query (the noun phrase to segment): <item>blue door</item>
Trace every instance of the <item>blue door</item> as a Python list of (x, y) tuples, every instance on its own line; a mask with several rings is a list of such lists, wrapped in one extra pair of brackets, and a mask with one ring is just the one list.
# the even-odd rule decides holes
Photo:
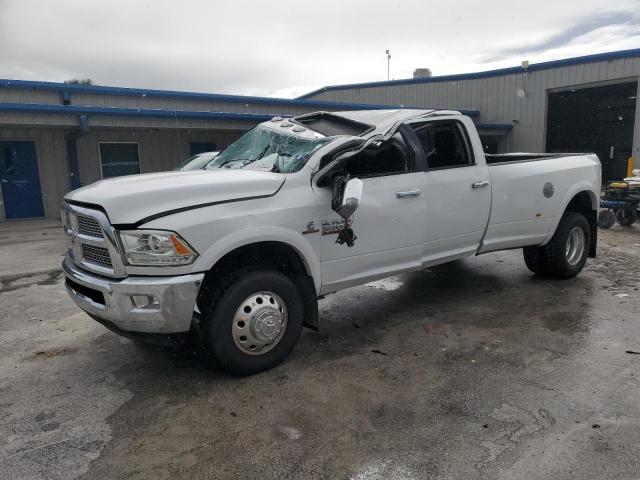
[(26, 141), (0, 141), (0, 183), (4, 204), (5, 219), (16, 219), (44, 217), (42, 197), (35, 146), (34, 142)]

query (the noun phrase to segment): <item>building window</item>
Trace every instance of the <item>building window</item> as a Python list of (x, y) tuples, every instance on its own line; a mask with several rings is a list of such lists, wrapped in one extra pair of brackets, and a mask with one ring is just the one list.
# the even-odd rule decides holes
[(101, 164), (102, 178), (107, 178), (125, 175), (140, 174), (140, 165), (138, 144), (130, 142), (122, 143), (108, 142), (110, 143), (99, 143), (100, 159)]

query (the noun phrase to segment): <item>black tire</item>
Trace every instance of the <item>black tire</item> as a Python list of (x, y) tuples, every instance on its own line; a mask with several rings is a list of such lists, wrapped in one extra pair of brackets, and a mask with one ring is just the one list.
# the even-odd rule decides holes
[[(240, 274), (232, 275), (221, 281), (208, 291), (206, 300), (202, 303), (206, 305), (201, 323), (203, 348), (224, 370), (237, 375), (251, 375), (271, 368), (282, 362), (292, 351), (299, 339), (303, 323), (304, 309), (302, 294), (290, 278), (279, 272), (271, 270), (259, 270), (255, 271), (244, 271)], [(246, 354), (236, 344), (232, 331), (236, 311), (247, 298), (257, 293), (266, 291), (275, 293), (286, 304), (287, 321), (284, 333), (272, 349), (262, 354)]]
[[(590, 226), (584, 215), (574, 212), (565, 212), (562, 217), (552, 239), (546, 245), (539, 247), (528, 247), (524, 249), (524, 256), (527, 267), (535, 274), (565, 279), (574, 277), (582, 270), (588, 256), (590, 245)], [(582, 230), (583, 240), (583, 247), (581, 255), (576, 259), (570, 262), (567, 256), (566, 250), (570, 233), (577, 227)]]
[(598, 227), (604, 229), (609, 229), (614, 225), (616, 220), (616, 216), (613, 211), (609, 210), (610, 209), (606, 209), (600, 211), (598, 215)]
[(634, 224), (638, 217), (637, 213), (635, 209), (631, 207), (625, 208), (620, 208), (616, 215), (616, 219), (618, 223), (622, 226), (629, 227)]
[(523, 250), (523, 254), (526, 266), (531, 271), (536, 274), (541, 275), (546, 275), (546, 265), (543, 263), (542, 258), (541, 247), (525, 247)]

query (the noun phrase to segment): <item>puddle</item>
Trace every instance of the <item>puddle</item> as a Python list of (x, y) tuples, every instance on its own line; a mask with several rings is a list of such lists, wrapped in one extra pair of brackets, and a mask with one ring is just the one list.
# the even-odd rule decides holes
[(24, 275), (13, 275), (0, 278), (0, 293), (12, 291), (34, 285), (42, 286), (55, 284), (62, 275), (62, 271), (58, 269), (48, 271), (32, 273)]

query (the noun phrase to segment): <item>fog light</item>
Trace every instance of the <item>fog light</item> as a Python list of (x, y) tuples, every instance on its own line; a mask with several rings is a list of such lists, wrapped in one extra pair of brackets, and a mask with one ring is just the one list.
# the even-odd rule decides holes
[(131, 301), (134, 308), (143, 309), (158, 309), (160, 305), (158, 300), (154, 296), (146, 295), (130, 295)]

